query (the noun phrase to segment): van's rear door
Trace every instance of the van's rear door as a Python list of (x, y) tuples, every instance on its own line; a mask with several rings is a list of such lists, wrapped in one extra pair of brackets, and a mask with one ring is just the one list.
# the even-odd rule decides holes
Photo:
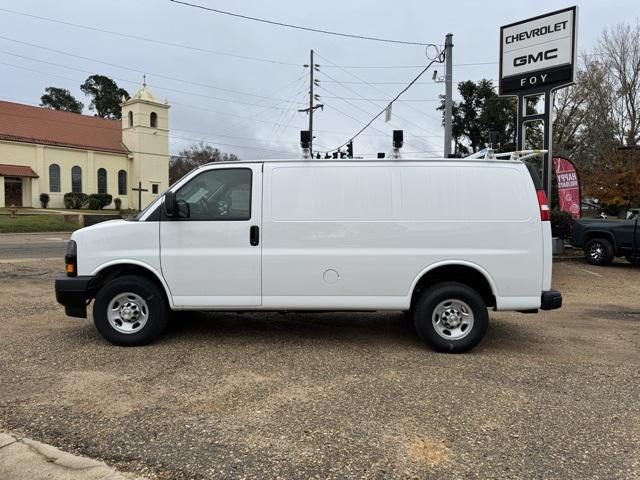
[[(551, 290), (552, 274), (552, 246), (551, 221), (542, 221), (541, 235), (542, 249), (542, 268), (541, 291)], [(535, 189), (538, 191), (543, 190), (543, 186), (539, 176), (532, 164), (525, 161), (524, 163), (529, 173)]]
[(161, 263), (163, 275), (170, 289), (175, 307), (187, 308), (252, 307), (261, 306), (261, 232), (262, 206), (262, 163), (251, 164), (223, 165), (203, 168), (201, 172), (175, 190), (176, 201), (188, 205), (190, 213), (188, 218), (163, 218), (160, 228)]

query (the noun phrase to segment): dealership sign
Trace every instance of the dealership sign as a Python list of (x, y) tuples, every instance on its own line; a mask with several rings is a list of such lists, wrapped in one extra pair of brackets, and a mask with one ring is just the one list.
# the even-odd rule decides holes
[(501, 27), (500, 66), (499, 89), (500, 95), (514, 95), (521, 91), (544, 90), (573, 84), (576, 49), (576, 17), (577, 11), (576, 6), (514, 23)]

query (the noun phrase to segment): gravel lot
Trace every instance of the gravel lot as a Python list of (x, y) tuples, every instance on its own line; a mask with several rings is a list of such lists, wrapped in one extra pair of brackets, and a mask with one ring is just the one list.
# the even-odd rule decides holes
[(576, 261), (555, 264), (554, 287), (564, 292), (565, 306), (561, 311), (531, 315), (492, 312), (488, 335), (478, 348), (465, 355), (437, 354), (423, 347), (398, 313), (356, 314), (190, 314), (179, 317), (168, 334), (152, 345), (140, 348), (113, 347), (102, 340), (89, 321), (68, 319), (53, 298), (53, 278), (63, 267), (62, 260), (0, 261), (0, 426), (75, 453), (103, 460), (122, 469), (161, 479), (263, 478), (459, 478), (640, 479), (640, 269), (623, 263), (601, 269)]

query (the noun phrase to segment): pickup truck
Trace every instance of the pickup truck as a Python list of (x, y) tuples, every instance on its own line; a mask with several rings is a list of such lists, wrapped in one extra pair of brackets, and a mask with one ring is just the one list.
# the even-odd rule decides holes
[(640, 214), (636, 212), (627, 219), (582, 219), (575, 222), (572, 232), (572, 246), (584, 249), (585, 257), (590, 264), (602, 266), (609, 265), (613, 262), (614, 257), (625, 257), (631, 264), (640, 265)]

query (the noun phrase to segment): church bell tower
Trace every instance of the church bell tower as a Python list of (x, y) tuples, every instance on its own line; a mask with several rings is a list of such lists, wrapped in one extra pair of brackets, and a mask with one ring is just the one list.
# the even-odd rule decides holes
[(122, 114), (122, 139), (125, 146), (130, 152), (128, 174), (129, 205), (133, 208), (138, 208), (138, 192), (132, 190), (141, 184), (141, 188), (148, 190), (142, 192), (142, 208), (144, 208), (169, 186), (169, 144), (168, 111), (170, 107), (167, 101), (162, 102), (157, 100), (148, 90), (145, 79), (142, 87), (131, 99), (121, 102)]

